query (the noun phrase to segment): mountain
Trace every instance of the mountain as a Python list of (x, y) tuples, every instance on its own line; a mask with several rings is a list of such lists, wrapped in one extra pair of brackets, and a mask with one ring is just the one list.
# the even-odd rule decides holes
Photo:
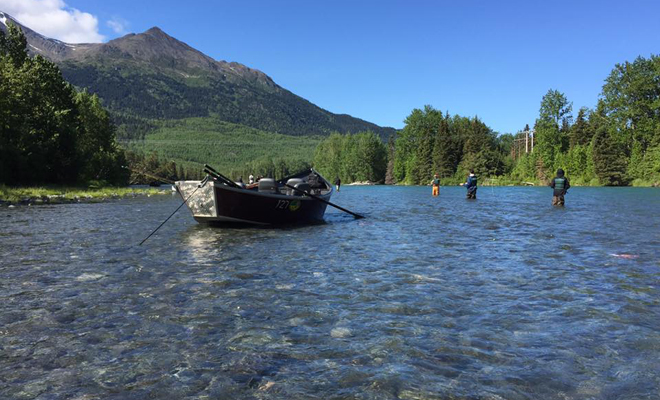
[(208, 117), (271, 132), (297, 136), (319, 135), (324, 136), (332, 132), (346, 133), (371, 130), (385, 139), (396, 131), (392, 128), (384, 128), (349, 115), (331, 113), (281, 87), (264, 73), (235, 62), (217, 61), (155, 27), (140, 34), (130, 34), (106, 43), (71, 44), (48, 38), (22, 25), (5, 13), (0, 12), (0, 29), (5, 29), (10, 20), (21, 27), (27, 39), (30, 53), (41, 55), (57, 63), (68, 81), (78, 87), (99, 95), (119, 126), (119, 135), (124, 139), (140, 138), (153, 129), (155, 120), (172, 120), (195, 117)]

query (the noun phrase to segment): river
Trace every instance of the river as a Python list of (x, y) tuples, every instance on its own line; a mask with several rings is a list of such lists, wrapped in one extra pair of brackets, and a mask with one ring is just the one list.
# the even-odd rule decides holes
[(359, 221), (328, 206), (325, 224), (294, 228), (211, 228), (195, 223), (185, 206), (141, 247), (137, 245), (182, 202), (178, 197), (168, 195), (117, 200), (101, 203), (0, 208), (0, 398), (5, 399), (516, 399), (660, 399), (660, 188), (571, 188), (564, 208), (552, 208), (550, 188), (516, 187), (480, 187), (477, 201), (466, 201), (463, 187), (442, 187), (438, 198), (431, 198), (429, 187), (345, 187), (331, 201), (368, 217)]

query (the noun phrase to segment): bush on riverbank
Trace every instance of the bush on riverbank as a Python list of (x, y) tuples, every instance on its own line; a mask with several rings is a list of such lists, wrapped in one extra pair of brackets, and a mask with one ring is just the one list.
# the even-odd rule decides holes
[(108, 187), (95, 189), (74, 187), (10, 187), (0, 184), (0, 204), (56, 204), (91, 201), (99, 201), (116, 198), (144, 195), (167, 194), (171, 192), (153, 188)]

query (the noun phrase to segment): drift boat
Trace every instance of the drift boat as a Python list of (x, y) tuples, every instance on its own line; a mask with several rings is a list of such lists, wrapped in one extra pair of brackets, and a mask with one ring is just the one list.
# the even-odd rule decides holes
[(207, 166), (205, 170), (209, 175), (202, 181), (175, 181), (175, 189), (185, 201), (195, 220), (200, 223), (219, 224), (235, 223), (242, 224), (267, 225), (300, 224), (321, 222), (333, 191), (333, 186), (312, 168), (277, 181), (271, 178), (262, 178), (255, 184), (247, 186), (239, 182), (233, 182)]

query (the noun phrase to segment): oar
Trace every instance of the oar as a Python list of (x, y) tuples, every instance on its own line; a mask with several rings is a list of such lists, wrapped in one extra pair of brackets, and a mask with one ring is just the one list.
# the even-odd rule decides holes
[(241, 186), (240, 186), (228, 178), (221, 174), (213, 168), (207, 164), (204, 164), (205, 169), (206, 169), (211, 172), (226, 183), (230, 186), (237, 188), (241, 188)]
[(314, 199), (322, 202), (326, 204), (334, 207), (340, 210), (350, 214), (354, 216), (356, 220), (357, 219), (361, 219), (366, 217), (363, 216), (358, 214), (325, 200), (322, 198), (312, 194), (304, 190), (295, 187), (285, 183), (284, 185), (290, 188), (299, 192), (301, 192), (310, 197)]
[(221, 182), (225, 183), (226, 185), (234, 187), (236, 185), (235, 184), (223, 176), (220, 175), (210, 170), (205, 168), (204, 172)]

